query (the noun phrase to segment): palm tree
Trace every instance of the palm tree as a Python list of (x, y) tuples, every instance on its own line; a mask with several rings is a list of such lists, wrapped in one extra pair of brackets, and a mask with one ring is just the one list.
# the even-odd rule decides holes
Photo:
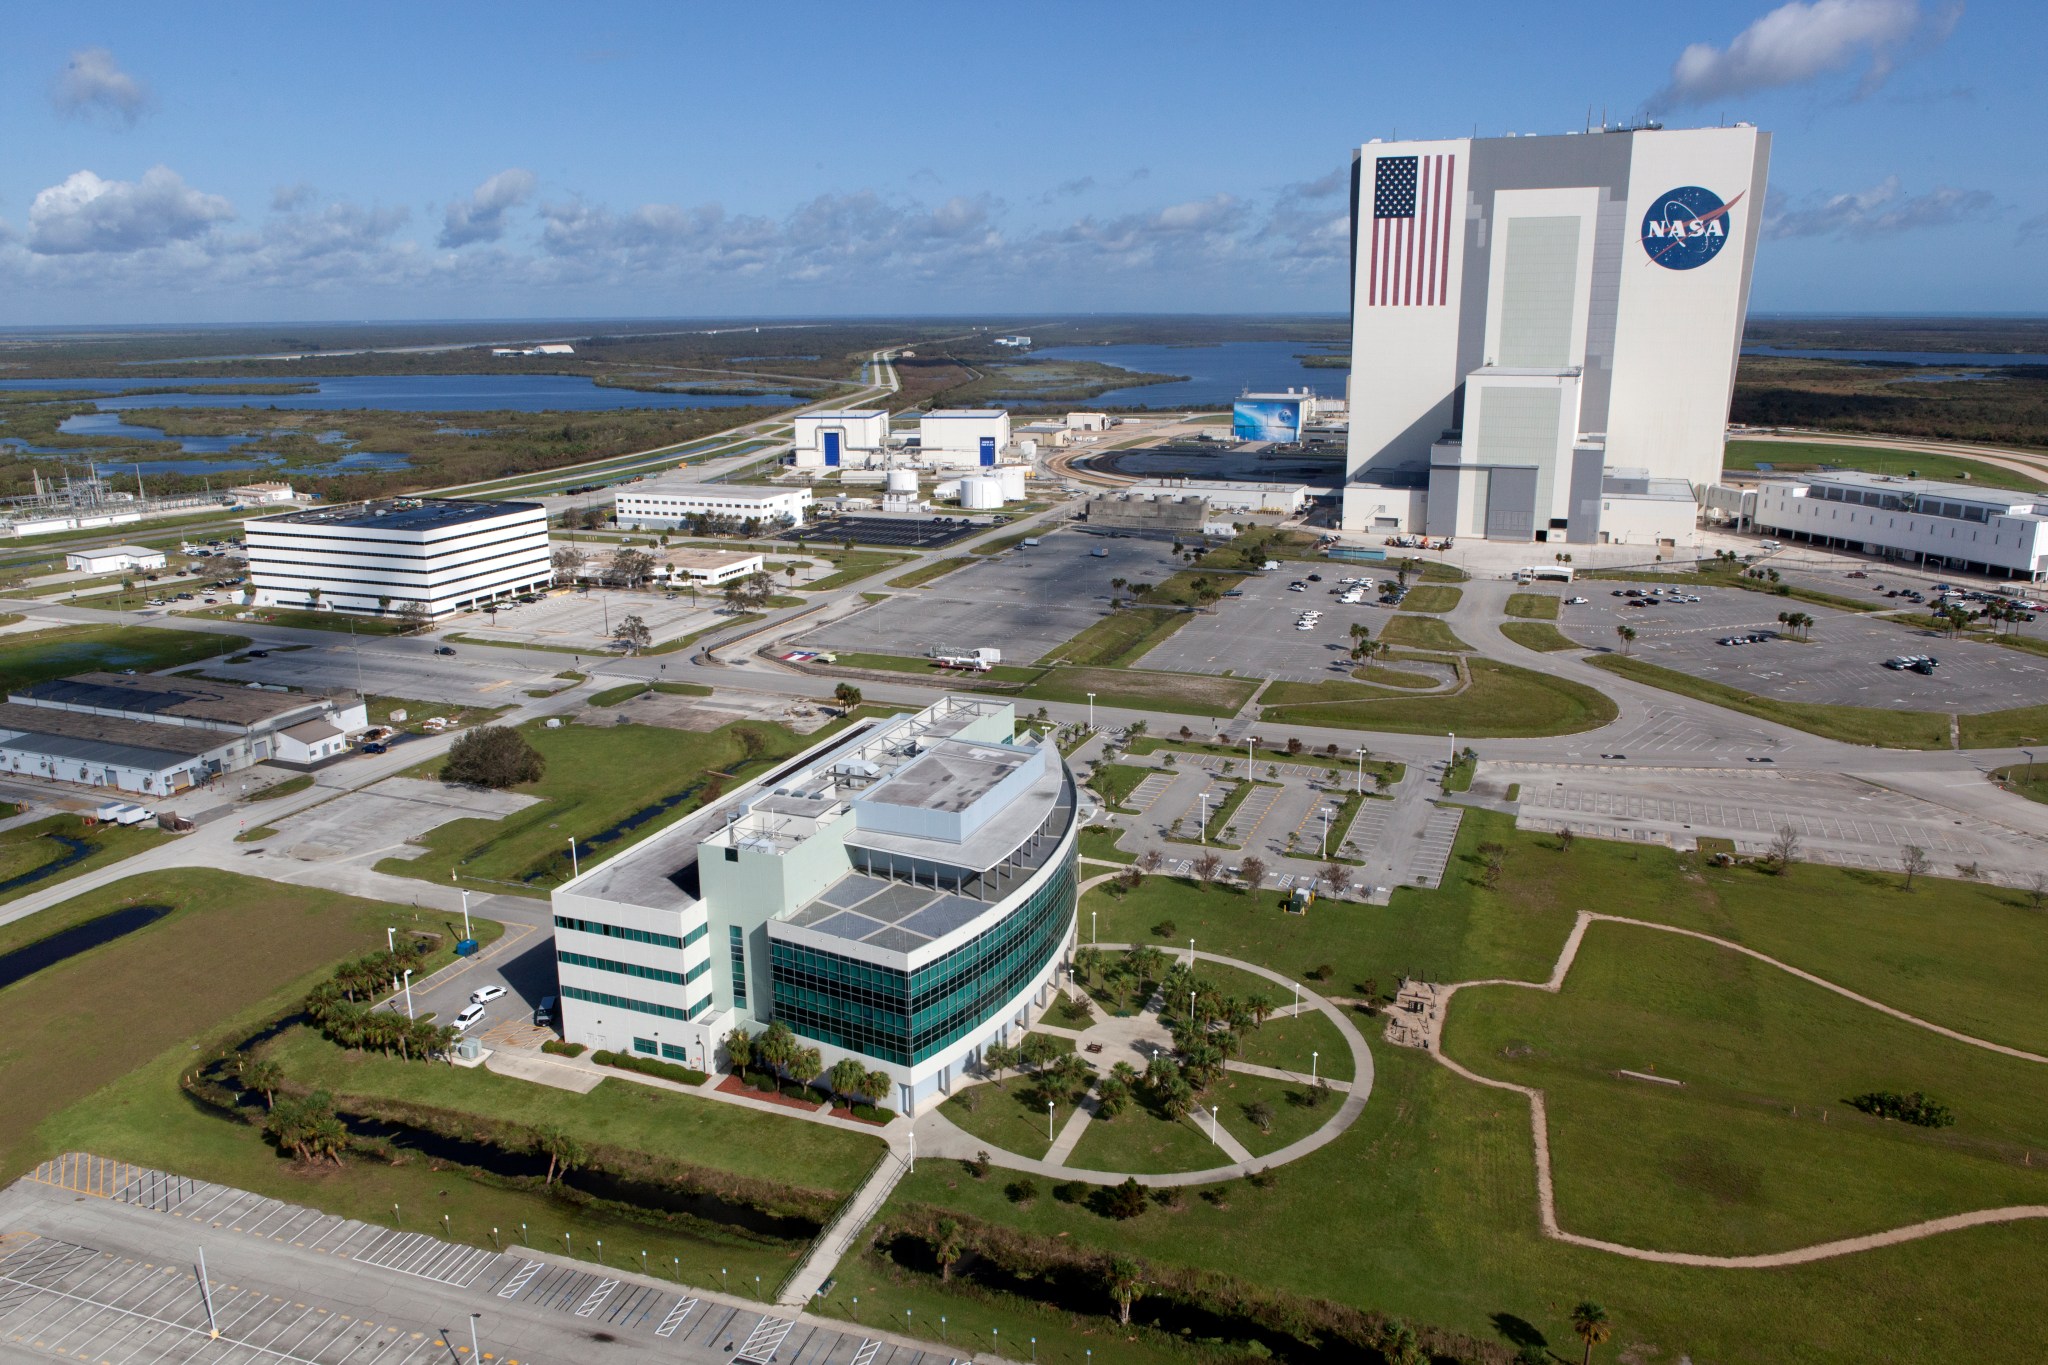
[(951, 1267), (965, 1251), (965, 1240), (961, 1225), (952, 1218), (941, 1218), (936, 1227), (936, 1240), (933, 1246), (934, 1256), (942, 1268), (942, 1282), (949, 1281)]
[(1105, 1286), (1118, 1305), (1120, 1325), (1129, 1326), (1132, 1305), (1142, 1296), (1145, 1286), (1142, 1263), (1132, 1258), (1117, 1256), (1111, 1258), (1104, 1269)]
[(743, 1073), (753, 1059), (754, 1053), (754, 1038), (743, 1029), (736, 1027), (725, 1036), (724, 1045), (735, 1074)]
[(588, 1158), (587, 1151), (577, 1139), (559, 1127), (549, 1125), (535, 1130), (533, 1141), (535, 1148), (549, 1157), (549, 1168), (543, 1184), (551, 1186), (558, 1173), (563, 1174), (585, 1163)]
[(851, 1100), (860, 1094), (862, 1084), (868, 1073), (863, 1064), (851, 1057), (845, 1057), (833, 1065), (828, 1076), (828, 1082), (834, 1094)]
[(1622, 643), (1622, 649), (1625, 656), (1630, 653), (1630, 647), (1637, 636), (1637, 632), (1633, 627), (1626, 625), (1616, 626), (1616, 632)]
[(1589, 1365), (1592, 1350), (1595, 1346), (1608, 1340), (1611, 1335), (1611, 1325), (1606, 1310), (1594, 1301), (1583, 1301), (1573, 1307), (1570, 1316), (1573, 1331), (1585, 1344), (1583, 1361)]
[(238, 1070), (246, 1087), (263, 1092), (267, 1111), (275, 1108), (275, 1092), (284, 1078), (282, 1067), (277, 1062), (267, 1059), (245, 1060)]
[(865, 1073), (858, 1088), (859, 1094), (872, 1105), (878, 1105), (890, 1095), (896, 1084), (888, 1072), (878, 1070), (872, 1070)]

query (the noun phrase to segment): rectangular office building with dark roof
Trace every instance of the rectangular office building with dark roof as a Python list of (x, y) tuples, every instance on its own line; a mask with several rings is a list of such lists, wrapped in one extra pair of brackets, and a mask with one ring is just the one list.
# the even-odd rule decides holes
[(1012, 702), (950, 695), (916, 714), (865, 722), (609, 859), (583, 848), (581, 873), (552, 894), (563, 1031), (571, 1041), (710, 1069), (723, 1063), (728, 1033), (782, 1021), (831, 1065), (847, 1057), (894, 1080), (894, 1106), (911, 1113), (946, 1095), (987, 1044), (1013, 1039), (1051, 1000), (1055, 980), (1074, 943), (1077, 896), (1077, 824), (1074, 781), (1055, 744), (1018, 734)]
[(297, 511), (245, 521), (246, 552), (254, 605), (396, 614), (415, 602), (433, 619), (548, 586), (552, 580), (545, 509), (538, 503), (402, 498)]

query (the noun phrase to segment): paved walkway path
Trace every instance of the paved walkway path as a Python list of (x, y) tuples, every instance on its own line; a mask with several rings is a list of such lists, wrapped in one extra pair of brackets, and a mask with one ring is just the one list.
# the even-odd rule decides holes
[[(958, 1127), (936, 1106), (915, 1120), (916, 1153), (921, 1157), (970, 1160), (985, 1150), (993, 1164), (1058, 1180), (1078, 1179), (1094, 1183), (1119, 1183), (1128, 1177), (1153, 1187), (1188, 1186), (1224, 1182), (1295, 1161), (1335, 1140), (1359, 1118), (1370, 1095), (1375, 1067), (1366, 1040), (1340, 1007), (1311, 992), (1302, 991), (1303, 1008), (1317, 1008), (1339, 1029), (1352, 1051), (1354, 1080), (1342, 1086), (1331, 1084), (1345, 1096), (1333, 1117), (1312, 1133), (1263, 1157), (1254, 1157), (1218, 1124), (1215, 1141), (1231, 1162), (1199, 1171), (1151, 1174), (1085, 1169), (1065, 1164), (1092, 1117), (1088, 1105), (1076, 1109), (1044, 1158), (1029, 1158), (998, 1148)], [(1297, 987), (1294, 981), (1263, 966), (1218, 954), (1197, 951), (1195, 958), (1226, 965), (1269, 979), (1291, 991)], [(1306, 1080), (1290, 1072), (1230, 1062), (1229, 1069), (1287, 1080)], [(1186, 1118), (1205, 1139), (1211, 1136), (1207, 1111)], [(1101, 943), (1105, 951), (1129, 950), (1132, 944)]]
[(1770, 1268), (1806, 1264), (1973, 1227), (2048, 1218), (2048, 1205), (2007, 1206), (1952, 1215), (1871, 1234), (1825, 1242), (1782, 1252), (1743, 1256), (1721, 1256), (1653, 1250), (1587, 1237), (1563, 1230), (1558, 1222), (1544, 1091), (1480, 1075), (1446, 1056), (1441, 1049), (1441, 1028), (1456, 990), (1476, 986), (1512, 986), (1558, 993), (1577, 955), (1589, 925), (1597, 921), (1629, 925), (1686, 936), (1745, 955), (1884, 1014), (1967, 1045), (2046, 1065), (2047, 1057), (1976, 1038), (1930, 1022), (1874, 1000), (1740, 944), (1701, 932), (1642, 920), (1583, 911), (1578, 916), (1549, 979), (1541, 983), (1493, 978), (1440, 986), (1437, 1011), (1425, 1045), (1434, 1057), (1457, 1075), (1478, 1084), (1523, 1095), (1530, 1103), (1536, 1169), (1539, 1219), (1546, 1237), (1639, 1260), (1705, 1268)]

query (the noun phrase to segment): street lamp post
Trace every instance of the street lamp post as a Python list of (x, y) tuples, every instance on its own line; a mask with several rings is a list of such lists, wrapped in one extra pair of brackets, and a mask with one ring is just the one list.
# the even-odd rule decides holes
[(1095, 728), (1095, 714), (1094, 705), (1096, 693), (1090, 692), (1086, 694), (1089, 706), (1088, 717), (1089, 731), (1093, 732)]
[(1312, 1051), (1312, 1070), (1311, 1077), (1312, 1085), (1316, 1083), (1318, 1076), (1319, 1056), (1319, 1052)]
[(1361, 795), (1363, 791), (1363, 779), (1362, 775), (1363, 759), (1369, 751), (1363, 746), (1355, 750), (1358, 762), (1356, 792)]
[(1216, 1130), (1217, 1117), (1219, 1110), (1219, 1106), (1211, 1106), (1209, 1117), (1211, 1121), (1210, 1126), (1212, 1143), (1216, 1142)]
[(1048, 1119), (1048, 1139), (1050, 1143), (1054, 1138), (1054, 1102), (1051, 1098), (1047, 1100)]
[(1449, 760), (1452, 765), (1455, 765), (1457, 754), (1456, 738), (1454, 732), (1448, 732), (1448, 736), (1450, 741), (1450, 751)]
[(1099, 944), (1099, 937), (1097, 920), (1099, 911), (1091, 908), (1091, 946)]
[(410, 978), (413, 969), (407, 968), (403, 974), (403, 988), (409, 1020), (415, 1017), (412, 999), (410, 995)]
[(1322, 835), (1320, 856), (1327, 858), (1327, 847), (1329, 831), (1329, 822), (1332, 812), (1332, 808), (1326, 806), (1321, 809), (1322, 825)]
[(477, 1312), (470, 1312), (469, 1317), (470, 1332), (472, 1339), (472, 1348), (471, 1361), (476, 1362), (481, 1360), (477, 1331), (477, 1322), (481, 1315)]
[(1188, 966), (1192, 972), (1195, 962), (1195, 939), (1191, 937), (1189, 941), (1189, 951)]
[(387, 951), (395, 954), (395, 927), (387, 927)]
[(464, 923), (464, 940), (473, 939), (469, 911), (469, 892), (467, 888), (463, 888), (461, 892), (462, 900), (462, 911)]
[(2026, 756), (2027, 760), (2027, 764), (2025, 781), (2030, 785), (2033, 777), (2034, 755), (2032, 750), (2023, 749), (2022, 751)]
[(572, 858), (572, 879), (580, 874), (580, 867), (576, 845), (576, 841), (573, 836), (568, 839), (569, 850)]
[(1209, 796), (1206, 791), (1200, 794), (1201, 816), (1200, 842), (1202, 846), (1206, 848), (1207, 801)]

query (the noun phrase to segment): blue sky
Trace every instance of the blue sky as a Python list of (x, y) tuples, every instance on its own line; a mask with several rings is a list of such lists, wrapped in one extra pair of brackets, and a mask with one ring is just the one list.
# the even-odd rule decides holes
[(2040, 311), (2048, 299), (2048, 160), (2037, 147), (2048, 9), (2016, 0), (1794, 0), (1794, 4), (1290, 3), (776, 4), (90, 4), (13, 8), (0, 83), (0, 324), (543, 316), (1128, 311), (1344, 311), (1350, 150), (1372, 136), (1565, 131), (1604, 105), (1611, 118), (1653, 110), (1673, 125), (1748, 118), (1776, 134), (1767, 230), (1752, 299), (1756, 311)]

